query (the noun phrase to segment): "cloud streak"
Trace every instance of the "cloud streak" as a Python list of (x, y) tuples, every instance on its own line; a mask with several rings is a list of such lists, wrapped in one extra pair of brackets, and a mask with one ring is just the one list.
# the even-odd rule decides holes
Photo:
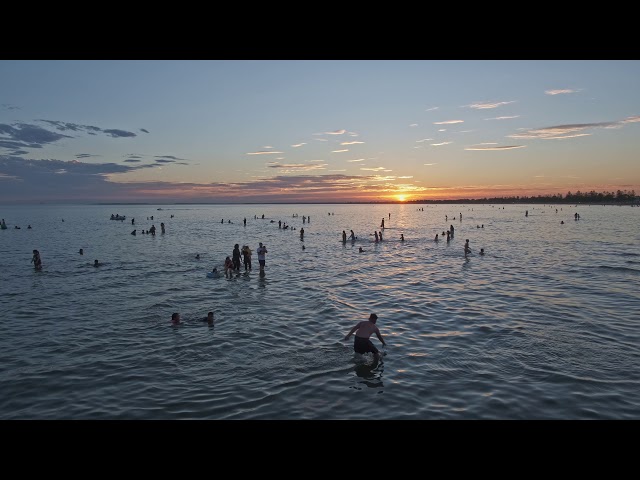
[(483, 109), (492, 109), (500, 107), (506, 105), (511, 104), (516, 102), (514, 101), (504, 101), (500, 102), (491, 103), (485, 102), (477, 102), (466, 106), (469, 108), (482, 110)]

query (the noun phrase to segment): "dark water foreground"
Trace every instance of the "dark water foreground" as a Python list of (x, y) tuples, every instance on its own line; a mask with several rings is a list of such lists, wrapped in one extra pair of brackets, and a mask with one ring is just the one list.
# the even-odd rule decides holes
[[(637, 287), (640, 276), (640, 209), (630, 207), (490, 205), (392, 205), (118, 206), (1, 207), (9, 228), (0, 232), (2, 335), (0, 339), (0, 419), (145, 419), (287, 420), (608, 419), (640, 418), (640, 294)], [(389, 345), (382, 363), (356, 355), (343, 337), (354, 324), (372, 312), (379, 314), (378, 325)], [(253, 248), (253, 271), (216, 279), (205, 278), (205, 272), (231, 254), (235, 242)], [(266, 274), (260, 276), (255, 251), (260, 241), (268, 247)], [(44, 270), (36, 273), (30, 262), (33, 248), (41, 252)], [(451, 225), (456, 229), (453, 241), (432, 239)], [(172, 312), (179, 311), (185, 323), (177, 328), (168, 324)], [(341, 232), (353, 229), (358, 241), (341, 243)], [(217, 322), (212, 328), (199, 320), (212, 310)], [(467, 237), (473, 253), (465, 258), (462, 248)], [(124, 222), (108, 220), (111, 213), (128, 216)], [(383, 231), (383, 242), (373, 242), (373, 231)], [(154, 223), (156, 236), (139, 234)], [(288, 230), (278, 229), (278, 219), (290, 225)], [(166, 224), (166, 234), (160, 234), (160, 221)], [(104, 265), (94, 269), (94, 258)]]

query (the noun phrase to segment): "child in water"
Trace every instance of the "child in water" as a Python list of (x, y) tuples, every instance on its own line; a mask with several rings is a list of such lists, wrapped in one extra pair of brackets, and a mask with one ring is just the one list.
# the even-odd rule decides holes
[(224, 266), (225, 270), (225, 276), (230, 276), (230, 275), (234, 268), (234, 266), (233, 262), (229, 256), (227, 256), (225, 260)]

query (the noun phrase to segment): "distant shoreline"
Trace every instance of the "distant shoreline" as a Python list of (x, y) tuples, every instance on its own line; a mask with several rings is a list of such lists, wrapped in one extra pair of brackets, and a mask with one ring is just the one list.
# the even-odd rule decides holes
[(122, 205), (159, 206), (198, 205), (230, 206), (237, 205), (403, 205), (475, 205), (551, 205), (578, 205), (589, 206), (593, 205), (610, 206), (640, 206), (640, 201), (608, 202), (568, 202), (563, 200), (554, 202), (502, 200), (492, 199), (491, 201), (465, 199), (467, 200), (439, 200), (389, 201), (351, 202), (230, 202), (226, 203), (214, 202), (170, 202), (166, 203), (156, 202), (42, 202), (22, 202), (0, 203), (0, 206), (39, 205), (81, 205), (114, 206)]

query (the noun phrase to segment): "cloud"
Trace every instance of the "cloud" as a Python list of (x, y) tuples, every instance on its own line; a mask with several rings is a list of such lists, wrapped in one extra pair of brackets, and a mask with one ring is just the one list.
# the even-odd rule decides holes
[(2, 105), (3, 109), (10, 110), (19, 110), (20, 108), (20, 107), (10, 104), (5, 103), (0, 105), (1, 107)]
[(308, 171), (317, 170), (323, 170), (328, 165), (324, 163), (322, 164), (316, 163), (318, 164), (282, 164), (278, 162), (273, 162), (266, 165), (268, 168), (272, 168), (289, 170), (293, 171), (294, 170), (310, 170)]
[(409, 127), (416, 127), (419, 125), (415, 123), (414, 124), (410, 124)]
[(347, 160), (347, 162), (361, 162), (365, 160), (366, 159), (361, 158), (359, 159), (355, 159)]
[(90, 154), (80, 153), (82, 154), (77, 154), (74, 156), (78, 159), (95, 157), (99, 157), (101, 155)]
[(184, 161), (188, 159), (184, 159), (169, 155), (161, 155), (159, 156), (154, 156), (154, 158), (164, 159), (173, 160), (180, 160)]
[(371, 168), (361, 167), (360, 170), (367, 171), (391, 171), (386, 169), (385, 167), (377, 167)]
[(523, 145), (518, 145), (496, 146), (483, 146), (480, 145), (476, 146), (465, 147), (464, 150), (471, 151), (495, 151), (515, 149), (524, 148), (527, 146)]
[(0, 124), (0, 135), (5, 136), (0, 138), (0, 147), (13, 149), (18, 148), (42, 148), (42, 146), (55, 142), (63, 138), (73, 138), (66, 135), (55, 133), (33, 124), (18, 123), (13, 125), (4, 124)]
[(64, 138), (74, 138), (73, 136), (57, 133), (66, 131), (87, 133), (90, 135), (96, 135), (100, 131), (112, 137), (135, 137), (137, 134), (123, 130), (102, 130), (91, 125), (82, 125), (75, 123), (63, 122), (56, 120), (47, 120), (41, 119), (35, 121), (44, 123), (55, 128), (58, 132), (52, 131), (35, 124), (29, 123), (0, 124), (0, 148), (12, 149), (37, 148), (41, 148), (46, 145), (52, 144)]
[(430, 145), (432, 146), (440, 146), (447, 145), (452, 143), (451, 141), (447, 141), (445, 142), (438, 143), (432, 144)]
[(363, 144), (366, 142), (360, 141), (352, 141), (348, 142), (341, 142), (340, 145), (348, 145), (359, 144)]
[(282, 154), (285, 152), (275, 151), (258, 151), (256, 152), (248, 152), (245, 154), (250, 155), (261, 155), (278, 154)]
[(143, 128), (142, 128), (139, 130), (145, 133), (149, 133), (149, 131)]
[(416, 141), (417, 143), (421, 143), (427, 141), (431, 141), (434, 139), (430, 138), (424, 138), (426, 139), (421, 139)]
[(515, 103), (515, 101), (502, 101), (504, 102), (488, 103), (483, 103), (477, 102), (466, 106), (473, 109), (491, 109), (506, 105), (513, 103)]
[(304, 143), (302, 143), (291, 145), (292, 148), (296, 148), (300, 147), (304, 145), (306, 145), (306, 143), (302, 142)]
[(324, 134), (331, 135), (341, 135), (347, 132), (343, 129), (340, 130), (338, 130), (330, 132), (324, 132)]
[(633, 117), (629, 117), (626, 119), (619, 121), (620, 124), (635, 123), (640, 122), (640, 116), (631, 116)]
[(75, 131), (87, 131), (98, 132), (103, 131), (98, 127), (78, 124), (59, 121), (48, 120), (42, 119), (38, 119), (37, 121), (43, 122), (54, 126), (57, 130), (64, 131), (68, 130)]
[(638, 117), (631, 117), (628, 119), (617, 122), (604, 122), (581, 124), (571, 124), (554, 126), (537, 129), (533, 129), (527, 130), (522, 133), (510, 134), (506, 137), (517, 139), (563, 139), (572, 138), (590, 135), (589, 133), (583, 133), (585, 130), (601, 128), (621, 128), (624, 123), (632, 123), (640, 120), (630, 120)]
[(435, 163), (429, 163), (423, 164), (426, 166), (431, 166), (439, 164), (437, 162)]
[(100, 198), (104, 193), (116, 199), (120, 195), (118, 185), (109, 182), (108, 175), (126, 173), (134, 170), (151, 167), (147, 165), (129, 166), (114, 163), (90, 164), (76, 160), (66, 161), (49, 159), (39, 160), (30, 160), (12, 156), (0, 156), (0, 173), (4, 178), (3, 187), (0, 191), (0, 198), (4, 201), (12, 201), (31, 202), (46, 199), (64, 199), (75, 200)]
[(137, 136), (135, 133), (117, 129), (104, 129), (103, 132), (114, 138), (127, 137), (133, 137)]
[(545, 93), (547, 95), (552, 95), (566, 94), (577, 93), (578, 91), (579, 90), (565, 89), (558, 89), (554, 90), (546, 90)]
[(442, 125), (451, 124), (464, 123), (464, 121), (462, 120), (448, 120), (450, 121), (433, 122), (434, 125)]
[(349, 149), (342, 149), (340, 150), (334, 150), (330, 152), (332, 153), (338, 153), (349, 152)]
[(521, 115), (516, 115), (514, 116), (504, 116), (489, 118), (484, 119), (486, 120), (503, 120), (519, 118), (520, 116)]
[(439, 107), (432, 107), (425, 110), (426, 111), (434, 111), (439, 109)]

